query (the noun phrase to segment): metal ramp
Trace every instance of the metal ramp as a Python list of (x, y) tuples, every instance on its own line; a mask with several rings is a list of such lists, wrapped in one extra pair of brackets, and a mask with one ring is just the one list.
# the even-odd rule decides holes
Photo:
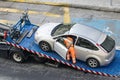
[[(42, 56), (53, 60), (63, 64), (67, 65), (76, 69), (81, 70), (85, 72), (87, 72), (99, 75), (113, 77), (118, 77), (120, 74), (120, 68), (119, 70), (120, 66), (120, 60), (119, 62), (120, 58), (120, 51), (116, 50), (116, 53), (115, 58), (112, 63), (107, 66), (96, 68), (91, 68), (86, 65), (85, 62), (84, 62), (77, 60), (77, 63), (76, 64), (72, 64), (72, 63), (71, 61), (67, 61), (65, 60), (56, 53), (54, 52), (43, 52), (35, 42), (34, 39), (34, 32), (32, 36), (31, 34), (31, 37), (27, 38), (29, 37), (24, 37), (22, 41), (18, 44), (12, 43), (13, 42), (9, 41), (9, 38), (7, 44), (8, 44), (15, 47), (20, 48), (29, 52), (34, 53), (32, 54), (37, 54), (38, 56)], [(25, 25), (25, 29), (27, 29), (29, 31), (35, 26), (31, 24), (29, 25)]]
[[(24, 18), (19, 21), (18, 22), (17, 24), (12, 27), (17, 30), (17, 25), (18, 27), (20, 26), (20, 31), (23, 32), (27, 30), (28, 32), (27, 31), (25, 35), (23, 35), (22, 40), (21, 38), (18, 44), (14, 43), (16, 42), (10, 38), (10, 36), (7, 37), (6, 41), (7, 41), (6, 43), (12, 46), (25, 50), (31, 53), (36, 54), (36, 55), (45, 57), (58, 62), (69, 66), (82, 71), (91, 73), (99, 75), (112, 77), (116, 77), (120, 76), (120, 51), (118, 50), (116, 50), (116, 54), (114, 60), (109, 65), (101, 67), (95, 68), (91, 68), (86, 65), (85, 62), (84, 62), (77, 60), (77, 63), (76, 64), (72, 64), (72, 62), (71, 61), (67, 61), (65, 60), (61, 57), (55, 52), (43, 52), (35, 42), (34, 39), (34, 33), (37, 28), (34, 28), (38, 26), (35, 25), (30, 23), (29, 19), (28, 18), (27, 14), (26, 14), (22, 17)], [(90, 26), (98, 26), (96, 27), (100, 28), (100, 26), (104, 26), (108, 24), (105, 23), (108, 21), (104, 20), (88, 20), (81, 18), (82, 19), (76, 18), (78, 19), (74, 18), (73, 17), (72, 22), (82, 23)], [(21, 25), (23, 23), (23, 19), (25, 22), (24, 26)]]

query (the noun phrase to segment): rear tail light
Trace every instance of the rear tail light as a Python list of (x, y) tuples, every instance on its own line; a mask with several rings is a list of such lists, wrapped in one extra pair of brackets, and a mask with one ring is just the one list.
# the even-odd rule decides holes
[(101, 46), (97, 43), (96, 44), (97, 46)]
[(7, 31), (4, 31), (4, 39), (8, 38), (7, 37)]
[(97, 46), (106, 53), (107, 53), (107, 51), (103, 49), (103, 48), (100, 44), (96, 43)]

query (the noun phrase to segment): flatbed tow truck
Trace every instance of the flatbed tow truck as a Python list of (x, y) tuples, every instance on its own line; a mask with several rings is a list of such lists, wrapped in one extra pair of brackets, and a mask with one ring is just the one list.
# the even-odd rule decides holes
[[(21, 19), (12, 27), (11, 28), (9, 32), (5, 32), (4, 37), (6, 41), (1, 43), (0, 46), (0, 50), (4, 50), (7, 55), (7, 56), (12, 57), (14, 61), (19, 62), (17, 63), (24, 62), (26, 60), (27, 60), (28, 57), (32, 55), (33, 56), (40, 60), (38, 61), (44, 62), (46, 59), (54, 61), (57, 63), (61, 63), (74, 68), (78, 70), (90, 73), (104, 76), (113, 77), (119, 77), (120, 75), (120, 60), (119, 62), (120, 58), (120, 51), (118, 50), (116, 50), (116, 53), (115, 58), (109, 65), (101, 67), (93, 68), (88, 67), (84, 62), (77, 60), (77, 63), (76, 64), (72, 64), (72, 61), (69, 61), (65, 60), (61, 57), (55, 52), (46, 52), (42, 51), (36, 43), (35, 44), (34, 38), (34, 34), (38, 28), (38, 26), (31, 23), (28, 17), (28, 15), (26, 12)], [(4, 48), (5, 46), (7, 48)], [(2, 47), (3, 45), (4, 47)]]

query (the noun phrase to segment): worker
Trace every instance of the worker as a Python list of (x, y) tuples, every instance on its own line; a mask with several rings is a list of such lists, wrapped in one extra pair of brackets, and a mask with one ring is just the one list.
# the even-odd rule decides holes
[(69, 59), (72, 58), (72, 61), (75, 65), (76, 61), (76, 55), (73, 43), (73, 39), (70, 37), (68, 37), (64, 39), (64, 43), (65, 45), (68, 49), (67, 55), (66, 56), (67, 60), (71, 60)]

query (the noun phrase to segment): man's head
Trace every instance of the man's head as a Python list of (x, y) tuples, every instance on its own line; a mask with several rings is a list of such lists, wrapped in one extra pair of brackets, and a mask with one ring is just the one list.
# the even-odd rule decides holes
[(73, 39), (71, 37), (67, 37), (67, 39), (73, 42)]

